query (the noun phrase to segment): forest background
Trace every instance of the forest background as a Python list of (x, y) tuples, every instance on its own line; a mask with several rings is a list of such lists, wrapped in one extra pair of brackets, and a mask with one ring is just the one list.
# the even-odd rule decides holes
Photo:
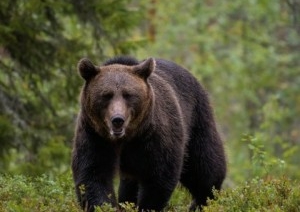
[[(300, 77), (300, 0), (275, 0), (219, 1), (215, 0), (191, 1), (175, 0), (171, 2), (154, 0), (133, 1), (127, 0), (68, 0), (64, 1), (44, 0), (5, 0), (0, 2), (0, 171), (1, 175), (0, 188), (5, 188), (4, 183), (29, 182), (43, 175), (41, 184), (67, 175), (66, 180), (71, 182), (70, 169), (71, 142), (77, 113), (79, 109), (78, 97), (83, 81), (77, 74), (76, 65), (80, 58), (87, 57), (99, 65), (106, 59), (118, 55), (128, 54), (141, 60), (150, 57), (162, 58), (176, 62), (191, 71), (209, 92), (219, 129), (225, 144), (228, 161), (228, 174), (224, 187), (231, 189), (254, 179), (262, 179), (267, 180), (284, 177), (292, 181), (300, 179), (300, 97), (299, 93)], [(9, 187), (6, 191), (11, 192), (13, 188)], [(2, 193), (2, 198), (6, 197), (7, 193)]]

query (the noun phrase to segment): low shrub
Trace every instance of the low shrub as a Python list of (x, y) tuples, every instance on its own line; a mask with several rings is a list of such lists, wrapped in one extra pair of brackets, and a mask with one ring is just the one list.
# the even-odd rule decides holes
[(74, 191), (71, 184), (71, 176), (61, 176), (54, 180), (51, 179), (45, 175), (36, 178), (26, 177), (21, 175), (15, 176), (5, 176), (1, 175), (0, 178), (0, 212), (39, 212), (44, 211), (48, 212), (69, 211), (71, 212), (76, 211), (80, 211), (77, 204)]
[[(11, 176), (0, 175), (0, 212), (42, 212), (40, 211), (51, 212), (80, 212), (81, 210), (76, 200), (75, 192), (71, 174), (67, 174), (58, 177), (54, 180), (50, 177), (45, 175), (34, 178), (21, 175)], [(292, 212), (300, 211), (300, 184), (284, 177), (278, 178), (266, 177), (268, 178), (255, 178), (235, 188), (227, 188), (220, 191), (215, 191), (215, 200), (208, 200), (208, 206), (203, 208), (203, 212), (214, 212), (219, 211), (223, 212), (230, 211), (268, 211), (283, 212), (287, 211)], [(191, 198), (187, 191), (179, 186), (173, 194), (168, 207), (165, 210), (165, 212), (183, 212), (188, 210)], [(125, 203), (120, 206), (127, 212), (138, 212), (133, 203)], [(100, 207), (96, 207), (96, 212), (113, 212), (117, 210), (106, 204)]]
[(204, 208), (204, 212), (229, 211), (245, 211), (249, 212), (253, 211), (286, 212), (295, 212), (300, 211), (300, 184), (289, 179), (284, 177), (278, 178), (266, 177), (268, 178), (262, 179), (256, 178), (246, 183), (235, 188), (230, 188), (222, 190), (219, 192), (215, 191), (215, 200), (208, 200), (208, 206)]

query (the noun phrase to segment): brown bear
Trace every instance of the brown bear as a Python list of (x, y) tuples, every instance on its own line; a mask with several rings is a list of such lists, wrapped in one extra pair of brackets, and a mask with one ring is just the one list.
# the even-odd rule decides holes
[[(77, 195), (82, 208), (87, 211), (93, 211), (94, 207), (106, 203), (116, 206), (122, 202), (132, 202), (136, 204), (141, 212), (150, 210), (161, 211), (166, 206), (173, 191), (179, 181), (191, 193), (193, 200), (189, 210), (193, 210), (206, 204), (207, 197), (213, 198), (212, 188), (220, 189), (226, 173), (226, 165), (223, 145), (217, 130), (207, 93), (192, 75), (188, 71), (172, 62), (160, 59), (150, 58), (140, 62), (130, 57), (119, 57), (110, 60), (99, 66), (95, 66), (87, 59), (82, 59), (78, 65), (79, 72), (85, 83), (81, 92), (81, 108), (78, 117), (74, 140), (74, 146), (72, 156), (72, 169)], [(113, 186), (113, 180), (115, 173), (120, 173), (120, 182), (117, 202)]]

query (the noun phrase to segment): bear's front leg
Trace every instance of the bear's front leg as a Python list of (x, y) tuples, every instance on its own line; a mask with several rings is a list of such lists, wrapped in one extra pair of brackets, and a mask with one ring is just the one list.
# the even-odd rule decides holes
[(177, 180), (170, 179), (168, 180), (157, 179), (153, 179), (148, 181), (141, 182), (139, 190), (138, 199), (138, 203), (139, 211), (147, 211), (149, 210), (162, 211), (167, 204), (171, 196), (171, 195), (177, 184)]
[(79, 128), (75, 137), (75, 144), (72, 157), (72, 168), (78, 200), (83, 210), (91, 212), (94, 211), (95, 206), (99, 206), (105, 203), (111, 204), (112, 206), (116, 206), (116, 201), (113, 186), (113, 179), (115, 163), (115, 155), (113, 147), (107, 142), (103, 141), (95, 134), (85, 133), (85, 130)]
[(166, 148), (168, 149), (155, 148), (153, 145), (152, 151), (145, 151), (145, 158), (140, 162), (144, 162), (144, 164), (140, 164), (143, 168), (142, 174), (139, 181), (138, 202), (139, 211), (147, 211), (149, 210), (162, 211), (167, 204), (179, 180), (182, 164), (182, 160), (183, 154), (180, 148), (176, 149)]
[(137, 204), (138, 185), (138, 181), (133, 179), (129, 179), (125, 177), (121, 177), (120, 181), (118, 197), (119, 203), (123, 203), (128, 202), (132, 203)]
[(76, 185), (76, 191), (79, 203), (84, 211), (93, 212), (96, 206), (100, 206), (104, 203), (107, 203), (113, 205), (111, 206), (116, 206), (115, 196), (113, 191), (113, 187), (111, 186), (104, 185), (100, 183), (101, 179), (99, 180), (94, 180), (87, 178), (85, 179), (88, 181), (79, 181), (75, 183)]

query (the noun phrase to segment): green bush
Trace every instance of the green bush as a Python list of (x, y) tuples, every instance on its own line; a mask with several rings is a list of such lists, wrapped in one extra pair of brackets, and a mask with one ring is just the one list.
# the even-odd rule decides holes
[(225, 189), (219, 192), (215, 192), (215, 200), (208, 200), (208, 206), (203, 208), (205, 212), (228, 211), (268, 211), (287, 212), (285, 211), (293, 212), (300, 211), (300, 186), (298, 181), (298, 183), (288, 179), (288, 178), (283, 177), (278, 179), (274, 178), (270, 178), (262, 179), (257, 178), (253, 179), (234, 189)]
[[(37, 212), (44, 211), (63, 212), (67, 211), (72, 212), (80, 212), (81, 210), (76, 200), (73, 182), (70, 174), (64, 174), (54, 179), (45, 175), (36, 178), (21, 176), (23, 175), (10, 176), (0, 175), (0, 212)], [(223, 211), (221, 212), (232, 211), (287, 211), (292, 212), (300, 211), (300, 184), (285, 177), (279, 178), (274, 178), (268, 177), (263, 179), (256, 178), (235, 188), (227, 188), (219, 192), (215, 191), (216, 200), (208, 200), (208, 206), (203, 208), (203, 211), (208, 212)], [(188, 211), (191, 198), (187, 191), (179, 186), (173, 194), (168, 206), (164, 212), (179, 212)], [(120, 206), (127, 212), (138, 212), (133, 203), (125, 203)], [(116, 211), (116, 209), (107, 204), (100, 207), (95, 207), (97, 212), (103, 212)]]
[(70, 175), (66, 176), (61, 176), (54, 180), (50, 179), (49, 177), (44, 175), (41, 177), (34, 178), (26, 177), (20, 175), (11, 177), (2, 175), (0, 178), (0, 212), (32, 212), (51, 211), (55, 212), (60, 211), (80, 211), (75, 197)]
[[(44, 211), (63, 212), (67, 211), (71, 212), (76, 211), (81, 211), (76, 199), (74, 187), (71, 175), (68, 173), (55, 178), (50, 177), (45, 175), (35, 178), (22, 175), (9, 176), (5, 175), (0, 175), (0, 212), (37, 212)], [(184, 189), (178, 188), (174, 193), (170, 202), (170, 205), (166, 211), (186, 211), (190, 202), (190, 197)], [(116, 209), (105, 203), (102, 207), (95, 207), (97, 212), (104, 212), (115, 211)], [(137, 210), (133, 203), (125, 203), (120, 205), (127, 212), (136, 212)]]

